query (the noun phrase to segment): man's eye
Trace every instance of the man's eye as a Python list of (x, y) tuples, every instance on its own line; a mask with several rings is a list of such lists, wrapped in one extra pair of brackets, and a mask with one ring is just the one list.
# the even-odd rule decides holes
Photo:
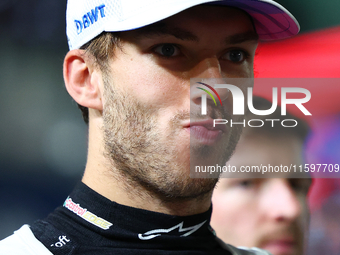
[(305, 194), (307, 194), (309, 190), (311, 183), (310, 179), (304, 178), (306, 179), (290, 179), (290, 184), (293, 189), (297, 192), (301, 192)]
[(232, 62), (236, 63), (240, 63), (244, 61), (247, 57), (247, 53), (242, 50), (231, 50), (226, 53), (223, 58)]
[(180, 52), (178, 48), (178, 47), (172, 44), (163, 44), (158, 46), (153, 50), (157, 53), (165, 57), (172, 57), (177, 56), (181, 53)]
[(255, 184), (253, 180), (249, 179), (243, 179), (245, 180), (241, 180), (238, 182), (238, 186), (242, 187), (243, 188), (249, 188), (253, 186)]

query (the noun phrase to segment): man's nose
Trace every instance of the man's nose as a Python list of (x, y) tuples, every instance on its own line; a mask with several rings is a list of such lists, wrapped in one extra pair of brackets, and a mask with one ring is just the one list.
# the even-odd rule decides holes
[(302, 212), (302, 206), (296, 193), (289, 184), (288, 180), (284, 179), (277, 179), (266, 191), (267, 194), (264, 197), (264, 201), (262, 201), (264, 208), (263, 208), (266, 212), (267, 216), (277, 221), (294, 221)]
[(190, 93), (192, 102), (196, 104), (200, 104), (201, 102), (202, 95), (206, 95), (208, 91), (213, 96), (207, 95), (206, 98), (208, 101), (209, 99), (211, 104), (214, 99), (218, 105), (219, 104), (219, 100), (223, 101), (227, 98), (230, 93), (228, 89), (222, 88), (214, 88), (216, 84), (226, 84), (226, 81), (221, 70), (220, 64), (218, 59), (214, 57), (206, 58), (198, 63), (194, 68), (191, 73), (191, 84)]

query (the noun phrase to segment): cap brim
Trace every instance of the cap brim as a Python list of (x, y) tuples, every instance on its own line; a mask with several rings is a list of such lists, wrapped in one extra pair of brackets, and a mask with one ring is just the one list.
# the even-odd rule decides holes
[(282, 6), (274, 1), (268, 0), (248, 1), (250, 0), (240, 0), (234, 1), (227, 0), (223, 1), (217, 1), (221, 4), (236, 7), (241, 9), (247, 12), (253, 19), (256, 30), (261, 40), (275, 40), (289, 38), (299, 33), (300, 27), (298, 22), (292, 14)]
[[(88, 19), (87, 15), (91, 15), (91, 11), (99, 15), (98, 7), (94, 7), (95, 3), (94, 0), (69, 0), (67, 11), (67, 33), (70, 49), (75, 49), (79, 48), (97, 36), (104, 31), (111, 32), (125, 31), (140, 28), (157, 22), (195, 6), (203, 4), (231, 6), (238, 8), (248, 13), (252, 18), (260, 40), (277, 40), (291, 37), (297, 34), (300, 28), (298, 23), (291, 13), (279, 4), (271, 0), (150, 0), (141, 2), (135, 1), (133, 5), (130, 1), (117, 1), (101, 0), (106, 3), (101, 5), (105, 9), (105, 13), (93, 22)], [(74, 22), (84, 25), (81, 31), (77, 31), (78, 28)], [(87, 26), (80, 21), (82, 17), (87, 20)]]
[(240, 9), (248, 13), (253, 18), (254, 24), (260, 40), (276, 40), (288, 38), (298, 34), (300, 28), (299, 24), (293, 15), (281, 5), (271, 0), (236, 0), (202, 0), (200, 1), (194, 0), (188, 1), (180, 1), (175, 4), (173, 2), (161, 1), (154, 3), (151, 9), (146, 6), (133, 16), (127, 17), (121, 22), (113, 24), (108, 23), (104, 30), (108, 32), (132, 30), (148, 25), (152, 24), (176, 14), (194, 6), (202, 4), (221, 5), (235, 7)]

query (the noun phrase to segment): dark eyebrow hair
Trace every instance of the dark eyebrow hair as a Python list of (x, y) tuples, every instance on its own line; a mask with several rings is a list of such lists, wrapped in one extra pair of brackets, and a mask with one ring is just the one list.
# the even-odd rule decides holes
[[(182, 28), (170, 26), (163, 22), (159, 22), (152, 24), (135, 30), (136, 32), (135, 38), (138, 39), (145, 37), (159, 36), (164, 35), (171, 35), (181, 40), (186, 40), (190, 41), (199, 42), (199, 37), (187, 30)], [(225, 44), (236, 44), (241, 43), (247, 41), (258, 41), (260, 36), (254, 31), (246, 31), (248, 32), (232, 35), (225, 38)]]
[(171, 35), (181, 40), (186, 40), (198, 42), (199, 38), (195, 35), (189, 31), (186, 30), (178, 27), (172, 27), (163, 22), (157, 22), (157, 23), (149, 25), (145, 27), (140, 28), (136, 30), (137, 33), (136, 38), (149, 37), (160, 35)]
[(248, 31), (248, 32), (236, 34), (226, 38), (226, 41), (225, 39), (226, 44), (236, 44), (241, 43), (247, 41), (259, 41), (259, 35), (254, 31)]

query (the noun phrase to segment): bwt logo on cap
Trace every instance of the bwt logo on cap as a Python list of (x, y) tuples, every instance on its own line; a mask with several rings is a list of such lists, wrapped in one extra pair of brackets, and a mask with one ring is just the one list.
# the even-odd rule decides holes
[(85, 29), (89, 27), (93, 24), (97, 22), (99, 18), (99, 14), (100, 12), (100, 17), (103, 18), (105, 17), (105, 5), (103, 4), (98, 6), (86, 13), (82, 16), (81, 20), (75, 20), (75, 23), (78, 35), (83, 32), (83, 29)]

